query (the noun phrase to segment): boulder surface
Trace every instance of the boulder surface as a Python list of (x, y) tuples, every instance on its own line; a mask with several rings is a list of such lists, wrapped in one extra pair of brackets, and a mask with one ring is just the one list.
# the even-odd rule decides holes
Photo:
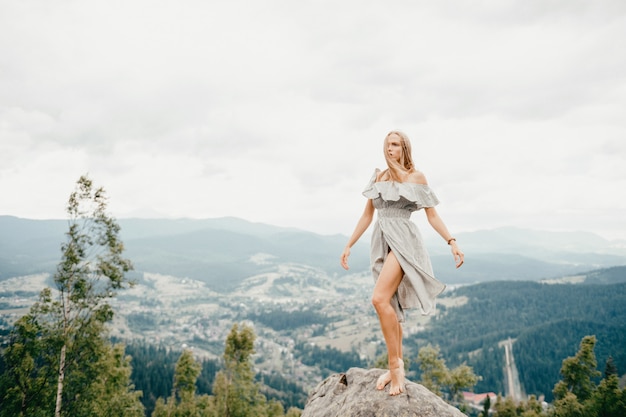
[(407, 380), (405, 392), (396, 396), (390, 396), (388, 392), (389, 386), (380, 391), (376, 389), (376, 383), (379, 376), (385, 371), (381, 369), (371, 369), (351, 368), (345, 373), (333, 374), (318, 384), (310, 394), (301, 417), (466, 417), (464, 413), (450, 405), (421, 385)]

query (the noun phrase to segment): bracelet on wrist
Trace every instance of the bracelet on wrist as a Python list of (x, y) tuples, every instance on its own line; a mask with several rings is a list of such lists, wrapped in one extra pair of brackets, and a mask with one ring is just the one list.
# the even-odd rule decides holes
[(451, 238), (447, 240), (447, 244), (450, 245), (452, 241), (455, 241), (456, 243), (456, 238), (452, 237)]

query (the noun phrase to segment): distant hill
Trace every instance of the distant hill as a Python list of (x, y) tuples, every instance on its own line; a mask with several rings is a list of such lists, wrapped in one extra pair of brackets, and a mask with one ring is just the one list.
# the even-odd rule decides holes
[[(134, 262), (136, 272), (154, 272), (192, 278), (207, 283), (217, 291), (232, 291), (248, 277), (276, 270), (282, 264), (299, 264), (323, 270), (328, 274), (346, 274), (339, 266), (339, 256), (348, 238), (342, 235), (321, 235), (301, 230), (251, 222), (232, 217), (209, 219), (118, 219), (122, 228), (121, 235), (127, 249), (126, 255)], [(447, 246), (439, 239), (427, 238), (427, 247), (431, 253), (436, 275), (447, 284), (471, 283), (498, 280), (535, 280), (576, 274), (600, 268), (626, 264), (626, 243), (610, 241), (586, 232), (553, 232), (508, 228), (462, 233), (457, 236), (466, 255), (466, 265), (456, 271)], [(53, 272), (60, 257), (60, 246), (64, 239), (68, 225), (66, 220), (34, 220), (0, 215), (0, 281), (11, 277), (44, 272)], [(352, 250), (350, 273), (369, 270), (369, 236), (365, 235)], [(265, 262), (255, 262), (261, 256)]]
[[(300, 230), (250, 222), (235, 218), (204, 219), (203, 220), (181, 219), (176, 220), (134, 219), (120, 219), (121, 236), (126, 248), (126, 256), (131, 259), (137, 272), (155, 272), (196, 279), (210, 284), (214, 289), (222, 291), (232, 290), (247, 277), (268, 271), (281, 263), (297, 263), (320, 268), (329, 273), (340, 273), (339, 256), (348, 238), (340, 235), (326, 236)], [(10, 216), (0, 216), (0, 281), (11, 277), (46, 272), (53, 273), (60, 256), (60, 249), (68, 226), (66, 220), (37, 220), (23, 219)], [(351, 266), (356, 270), (368, 269), (367, 241), (363, 240), (354, 247)], [(273, 261), (263, 264), (253, 261), (257, 255), (264, 255)]]
[(626, 266), (614, 266), (616, 267), (605, 268), (592, 271), (588, 272), (582, 275), (585, 277), (584, 282), (586, 284), (613, 284), (626, 282)]
[(482, 230), (460, 234), (466, 243), (465, 248), (469, 252), (511, 253), (515, 251), (521, 255), (536, 257), (545, 260), (560, 258), (560, 254), (582, 254), (589, 253), (624, 256), (626, 249), (626, 241), (611, 241), (589, 232), (580, 231), (562, 232), (516, 228), (512, 227), (502, 227), (490, 230)]

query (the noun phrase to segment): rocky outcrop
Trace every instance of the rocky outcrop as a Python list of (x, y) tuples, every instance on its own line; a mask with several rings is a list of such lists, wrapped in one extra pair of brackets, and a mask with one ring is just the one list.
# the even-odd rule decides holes
[(466, 417), (463, 413), (447, 403), (421, 385), (407, 380), (405, 392), (397, 396), (390, 396), (388, 392), (388, 386), (382, 391), (376, 390), (376, 379), (385, 371), (380, 369), (371, 369), (351, 368), (345, 373), (335, 374), (322, 381), (310, 394), (301, 417)]

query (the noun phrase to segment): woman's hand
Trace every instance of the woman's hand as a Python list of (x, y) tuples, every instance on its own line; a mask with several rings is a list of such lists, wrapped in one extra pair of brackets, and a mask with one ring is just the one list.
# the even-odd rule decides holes
[(463, 265), (464, 261), (464, 254), (459, 248), (455, 240), (450, 241), (451, 251), (455, 260), (456, 268), (458, 268)]
[(344, 269), (348, 270), (349, 269), (348, 262), (348, 258), (350, 254), (350, 247), (346, 246), (343, 251), (341, 257), (341, 265)]

